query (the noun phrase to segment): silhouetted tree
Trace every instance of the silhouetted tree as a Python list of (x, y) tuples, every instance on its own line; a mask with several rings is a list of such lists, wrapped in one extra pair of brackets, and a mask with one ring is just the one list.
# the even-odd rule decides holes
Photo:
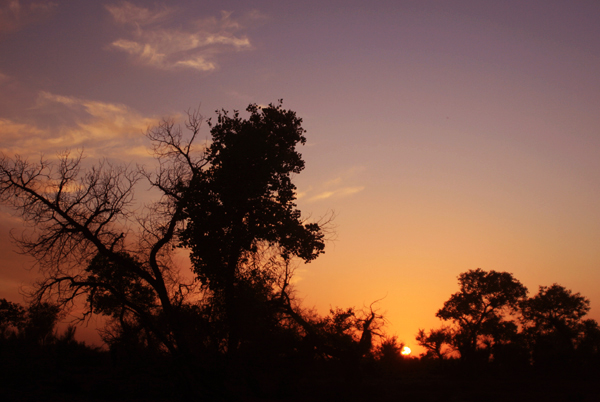
[(525, 332), (530, 342), (530, 348), (532, 349), (534, 362), (541, 365), (562, 365), (567, 364), (569, 360), (573, 359), (578, 340), (583, 332), (588, 329), (592, 335), (594, 326), (590, 321), (586, 324), (581, 320), (589, 312), (589, 300), (578, 293), (573, 292), (558, 284), (553, 284), (551, 287), (540, 286), (539, 291), (536, 295), (522, 302), (522, 320)]
[[(306, 334), (299, 307), (295, 306), (290, 288), (293, 260), (311, 261), (324, 251), (324, 235), (319, 224), (306, 222), (294, 203), (296, 189), (290, 177), (302, 171), (304, 163), (296, 147), (306, 142), (300, 118), (280, 105), (248, 106), (249, 118), (221, 111), (215, 124), (209, 123), (213, 142), (203, 148), (195, 144), (203, 119), (197, 112), (187, 113), (186, 132), (172, 120), (166, 119), (147, 132), (157, 161), (157, 170), (119, 166), (103, 161), (88, 169), (84, 169), (82, 154), (62, 153), (55, 162), (42, 158), (37, 164), (18, 157), (0, 159), (0, 201), (13, 207), (32, 228), (16, 241), (22, 251), (35, 257), (43, 277), (32, 296), (37, 302), (52, 301), (63, 307), (83, 299), (86, 307), (83, 318), (96, 312), (111, 317), (104, 338), (116, 344), (136, 342), (145, 347), (169, 351), (183, 367), (203, 367), (204, 384), (213, 382), (207, 372), (217, 372), (220, 364), (214, 364), (219, 355), (265, 355), (280, 356), (283, 347), (288, 355), (296, 349), (291, 344)], [(171, 258), (175, 250), (184, 247), (190, 250), (195, 281), (188, 283), (182, 281)], [(140, 211), (134, 200), (136, 186), (144, 178), (159, 196), (157, 200)], [(375, 315), (361, 321), (363, 337), (358, 342), (361, 348), (365, 345), (375, 319)]]
[(600, 368), (600, 326), (597, 321), (590, 319), (584, 319), (579, 326), (580, 330), (579, 338), (577, 341), (577, 346), (576, 351), (579, 359), (588, 365), (591, 364), (595, 365), (596, 370)]
[(402, 350), (404, 347), (404, 343), (399, 341), (395, 335), (390, 337), (384, 337), (374, 351), (374, 355), (381, 368), (383, 373), (391, 376), (398, 375), (404, 361), (404, 357), (402, 354)]
[(61, 310), (58, 305), (44, 302), (36, 303), (29, 306), (26, 311), (26, 317), (22, 327), (22, 336), (31, 344), (37, 344), (42, 346), (55, 340), (55, 326), (59, 323)]
[(34, 303), (25, 308), (19, 304), (10, 302), (4, 299), (0, 299), (0, 339), (17, 338), (22, 340), (30, 345), (43, 346), (54, 341), (56, 337), (55, 331), (55, 327), (61, 317), (61, 311), (58, 305), (47, 303)]
[[(305, 143), (304, 130), (295, 112), (282, 109), (281, 105), (262, 108), (251, 104), (247, 109), (250, 114), (248, 119), (242, 119), (237, 111), (230, 116), (226, 111), (219, 112), (216, 125), (209, 122), (213, 141), (206, 151), (207, 168), (195, 175), (183, 200), (187, 224), (181, 234), (182, 243), (190, 248), (194, 271), (203, 284), (210, 290), (215, 301), (220, 301), (228, 329), (227, 349), (229, 353), (238, 349), (245, 335), (253, 327), (248, 322), (243, 325), (244, 316), (253, 321), (271, 319), (274, 313), (266, 306), (274, 301), (273, 287), (279, 275), (278, 268), (285, 265), (291, 258), (298, 257), (308, 263), (324, 251), (323, 234), (318, 224), (304, 222), (294, 202), (296, 194), (290, 175), (301, 173), (305, 164), (296, 149), (297, 145)], [(264, 316), (258, 311), (247, 310), (263, 304)], [(267, 328), (266, 322), (261, 328)]]
[(510, 370), (527, 368), (532, 365), (553, 370), (571, 368), (578, 362), (590, 365), (600, 364), (600, 328), (596, 321), (582, 319), (589, 311), (589, 299), (556, 284), (549, 287), (540, 286), (538, 294), (530, 298), (526, 297), (527, 289), (509, 273), (489, 272), (478, 269), (462, 273), (459, 277), (460, 291), (452, 295), (437, 313), (438, 318), (452, 322), (453, 326), (429, 331), (419, 330), (416, 341), (428, 350), (426, 355), (441, 358), (449, 351), (442, 349), (445, 344), (459, 352), (462, 360), (471, 363), (475, 361), (492, 362), (495, 367)]
[(582, 296), (578, 293), (573, 294), (572, 291), (558, 284), (554, 284), (550, 287), (544, 286), (540, 286), (539, 291), (535, 296), (523, 301), (521, 305), (523, 320), (529, 329), (538, 334), (545, 334), (557, 332), (563, 332), (568, 338), (572, 338), (575, 333), (582, 317), (588, 313), (590, 308), (588, 299)]
[(426, 333), (424, 329), (419, 329), (416, 339), (419, 345), (427, 349), (425, 356), (443, 359), (452, 351), (451, 346), (453, 342), (453, 335), (452, 330), (448, 327), (443, 327), (439, 329), (433, 329)]
[(5, 299), (0, 299), (0, 339), (5, 339), (11, 336), (14, 336), (23, 325), (25, 318), (25, 311), (21, 305), (8, 301)]
[(493, 351), (494, 346), (509, 341), (517, 332), (518, 328), (516, 324), (508, 318), (518, 310), (520, 302), (526, 297), (527, 289), (509, 273), (492, 271), (487, 272), (477, 268), (461, 274), (458, 276), (460, 291), (454, 294), (444, 303), (444, 307), (437, 312), (436, 316), (446, 321), (450, 321), (454, 324), (453, 331), (452, 344), (460, 353), (462, 359), (472, 361), (478, 354), (483, 359), (487, 360)]

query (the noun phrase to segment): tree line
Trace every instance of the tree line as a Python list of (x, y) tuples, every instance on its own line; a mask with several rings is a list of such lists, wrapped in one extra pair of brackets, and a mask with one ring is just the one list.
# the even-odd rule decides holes
[[(36, 163), (17, 155), (0, 158), (0, 201), (14, 210), (30, 228), (14, 240), (22, 252), (35, 257), (41, 278), (28, 295), (30, 303), (26, 308), (0, 299), (0, 368), (6, 379), (33, 360), (20, 359), (14, 350), (31, 351), (47, 363), (46, 375), (57, 376), (73, 364), (84, 368), (65, 374), (69, 384), (84, 371), (96, 373), (80, 380), (82, 387), (100, 394), (113, 387), (122, 395), (160, 390), (165, 400), (199, 397), (208, 400), (235, 400), (242, 396), (283, 397), (311, 389), (322, 391), (330, 384), (345, 384), (334, 393), (345, 392), (355, 398), (347, 384), (359, 384), (365, 376), (393, 376), (416, 362), (399, 354), (403, 343), (383, 333), (385, 318), (373, 305), (362, 309), (335, 307), (325, 316), (305, 307), (295, 296), (292, 279), (298, 263), (310, 263), (325, 251), (329, 217), (316, 222), (305, 219), (295, 203), (297, 190), (291, 179), (305, 168), (297, 148), (307, 142), (301, 119), (278, 103), (263, 107), (249, 104), (245, 118), (238, 112), (217, 111), (216, 121), (205, 119), (196, 111), (189, 111), (183, 126), (168, 118), (146, 132), (156, 163), (151, 167), (115, 164), (108, 159), (88, 166), (81, 152), (64, 152), (55, 159), (40, 158)], [(589, 309), (588, 300), (557, 285), (540, 289), (539, 295), (526, 299), (526, 288), (509, 274), (474, 270), (459, 276), (460, 291), (449, 299), (437, 315), (451, 324), (428, 332), (420, 330), (417, 339), (430, 352), (426, 355), (445, 362), (458, 355), (465, 364), (539, 364), (557, 354), (598, 356), (598, 324), (582, 318)], [(74, 340), (74, 326), (61, 335), (55, 329), (60, 316), (74, 306), (83, 307), (81, 322), (100, 314), (107, 321), (100, 333), (109, 351), (91, 348)], [(190, 254), (190, 273), (186, 276), (174, 258), (182, 250)], [(155, 197), (140, 207), (136, 197), (144, 183)], [(70, 350), (70, 363), (57, 368), (56, 350)], [(202, 124), (208, 124), (211, 140), (198, 144)]]
[[(261, 107), (253, 104), (247, 107), (248, 118), (241, 117), (239, 112), (217, 111), (217, 121), (206, 120), (196, 111), (189, 112), (183, 126), (168, 118), (146, 132), (156, 161), (154, 170), (143, 166), (119, 165), (106, 160), (85, 168), (83, 154), (66, 151), (53, 160), (42, 158), (37, 162), (3, 155), (0, 161), (0, 201), (13, 208), (31, 229), (14, 240), (22, 252), (35, 257), (41, 278), (29, 295), (32, 305), (53, 305), (62, 310), (81, 303), (84, 307), (82, 321), (97, 313), (107, 318), (107, 326), (101, 331), (104, 340), (116, 355), (144, 349), (158, 355), (168, 355), (184, 393), (222, 398), (225, 390), (243, 388), (266, 377), (278, 377), (278, 364), (301, 365), (313, 359), (336, 358), (353, 368), (372, 347), (372, 334), (381, 324), (382, 318), (375, 310), (335, 309), (323, 317), (304, 307), (295, 299), (292, 283), (294, 268), (300, 262), (308, 263), (324, 252), (328, 221), (312, 222), (305, 219), (295, 204), (296, 190), (291, 177), (304, 169), (304, 161), (296, 148), (306, 142), (300, 118), (280, 104)], [(180, 250), (189, 251), (193, 280), (187, 282), (172, 258)], [(140, 209), (135, 197), (143, 181), (159, 196)], [(197, 143), (201, 127), (206, 121), (212, 139), (203, 145)]]
[(600, 327), (595, 320), (584, 318), (590, 309), (590, 301), (579, 293), (575, 293), (556, 283), (550, 286), (540, 286), (537, 294), (527, 298), (528, 289), (509, 273), (476, 269), (460, 274), (458, 278), (460, 290), (452, 295), (435, 315), (449, 324), (427, 331), (420, 329), (416, 339), (427, 350), (425, 357), (443, 359), (457, 355), (464, 363), (479, 364), (491, 363), (515, 367), (531, 365), (548, 369), (559, 367), (565, 369), (576, 364), (591, 363), (598, 364), (600, 356)]

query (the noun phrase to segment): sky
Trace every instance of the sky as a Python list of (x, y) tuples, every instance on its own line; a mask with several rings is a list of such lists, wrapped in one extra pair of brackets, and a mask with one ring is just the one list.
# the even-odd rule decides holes
[[(308, 142), (301, 150), (307, 168), (293, 179), (298, 188), (298, 205), (304, 215), (316, 219), (334, 213), (334, 233), (322, 257), (297, 269), (296, 290), (305, 305), (326, 314), (330, 307), (368, 307), (373, 301), (387, 319), (386, 331), (416, 350), (416, 331), (441, 326), (435, 314), (458, 288), (457, 275), (475, 268), (512, 272), (534, 295), (540, 286), (558, 283), (591, 299), (590, 317), (600, 321), (600, 26), (600, 3), (594, 0), (414, 1), (168, 1), (51, 1), (0, 0), (0, 151), (9, 157), (16, 154), (33, 159), (82, 148), (90, 164), (106, 157), (113, 162), (152, 165), (144, 132), (163, 117), (179, 116), (196, 107), (209, 119), (217, 109), (244, 110), (249, 103), (264, 105), (280, 100), (302, 118)], [(0, 211), (0, 297), (22, 303), (21, 293), (38, 277), (30, 258), (17, 254), (8, 234), (22, 232), (20, 218), (4, 207)], [(93, 323), (79, 332), (93, 339)]]

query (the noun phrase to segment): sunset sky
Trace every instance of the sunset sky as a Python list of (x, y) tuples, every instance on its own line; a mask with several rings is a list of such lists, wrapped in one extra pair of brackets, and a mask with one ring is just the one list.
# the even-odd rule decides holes
[[(295, 178), (301, 211), (316, 219), (334, 211), (335, 236), (321, 258), (297, 270), (298, 296), (324, 314), (330, 307), (367, 306), (374, 301), (388, 319), (387, 331), (418, 352), (414, 338), (418, 329), (439, 327), (436, 312), (457, 288), (457, 275), (474, 268), (510, 272), (535, 294), (539, 285), (560, 284), (591, 299), (591, 318), (600, 319), (600, 4), (597, 0), (409, 1), (168, 1), (0, 1), (0, 150), (7, 155), (19, 154), (34, 159), (42, 153), (50, 157), (68, 148), (85, 150), (89, 163), (105, 158), (124, 163), (152, 164), (143, 132), (162, 117), (179, 115), (198, 106), (205, 117), (215, 116), (215, 109), (244, 109), (250, 103), (267, 104), (283, 98), (284, 106), (297, 112), (307, 130), (308, 144), (301, 149), (307, 169)], [(37, 277), (30, 260), (16, 254), (9, 240), (9, 229), (21, 230), (20, 220), (5, 208), (0, 210), (0, 298), (23, 302), (18, 290)]]

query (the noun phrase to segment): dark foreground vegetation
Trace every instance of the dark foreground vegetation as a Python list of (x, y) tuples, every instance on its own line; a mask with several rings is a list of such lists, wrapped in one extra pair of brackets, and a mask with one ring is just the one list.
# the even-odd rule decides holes
[[(302, 217), (295, 204), (296, 189), (291, 180), (305, 165), (296, 147), (306, 142), (300, 118), (280, 105), (248, 106), (248, 118), (220, 111), (215, 122), (208, 121), (212, 140), (203, 147), (196, 143), (203, 120), (196, 112), (189, 113), (184, 129), (168, 119), (146, 133), (157, 160), (155, 169), (112, 165), (108, 160), (87, 167), (81, 155), (62, 154), (55, 160), (28, 161), (17, 156), (0, 160), (0, 200), (11, 207), (32, 228), (15, 240), (22, 251), (36, 258), (41, 278), (29, 295), (30, 304), (26, 308), (2, 299), (0, 309), (0, 383), (3, 400), (109, 401), (242, 400), (328, 401), (333, 400), (594, 400), (592, 382), (599, 372), (598, 349), (600, 345), (598, 323), (584, 319), (590, 301), (555, 284), (529, 299), (525, 287), (507, 273), (470, 271), (459, 276), (460, 291), (451, 297), (437, 315), (449, 324), (437, 330), (419, 331), (418, 341), (430, 351), (420, 359), (401, 356), (401, 343), (383, 333), (384, 318), (372, 305), (366, 309), (334, 308), (325, 316), (304, 307), (294, 296), (292, 280), (296, 264), (310, 262), (324, 252), (328, 219), (311, 222)], [(76, 340), (74, 326), (59, 334), (55, 323), (73, 305), (84, 306), (83, 320), (95, 313), (105, 317), (107, 324), (101, 331), (106, 349), (92, 348)], [(173, 261), (178, 249), (190, 252), (192, 280), (188, 281)], [(134, 197), (142, 182), (151, 188), (154, 201), (140, 208)]]
[(1, 300), (2, 337), (0, 341), (0, 387), (3, 401), (175, 401), (183, 400), (296, 401), (366, 400), (397, 401), (597, 401), (600, 396), (597, 383), (600, 373), (598, 354), (591, 355), (573, 354), (552, 365), (498, 362), (494, 360), (473, 364), (458, 357), (437, 358), (429, 356), (419, 358), (405, 357), (400, 354), (401, 346), (394, 338), (386, 338), (352, 365), (340, 358), (325, 355), (317, 356), (298, 349), (292, 354), (275, 358), (241, 358), (225, 372), (216, 367), (211, 380), (219, 384), (220, 395), (191, 396), (182, 383), (181, 372), (173, 358), (166, 351), (132, 340), (132, 344), (111, 344), (109, 350), (91, 347), (75, 340), (75, 329), (71, 327), (61, 332), (53, 326), (59, 317), (57, 308), (48, 305), (25, 309), (15, 304)]

